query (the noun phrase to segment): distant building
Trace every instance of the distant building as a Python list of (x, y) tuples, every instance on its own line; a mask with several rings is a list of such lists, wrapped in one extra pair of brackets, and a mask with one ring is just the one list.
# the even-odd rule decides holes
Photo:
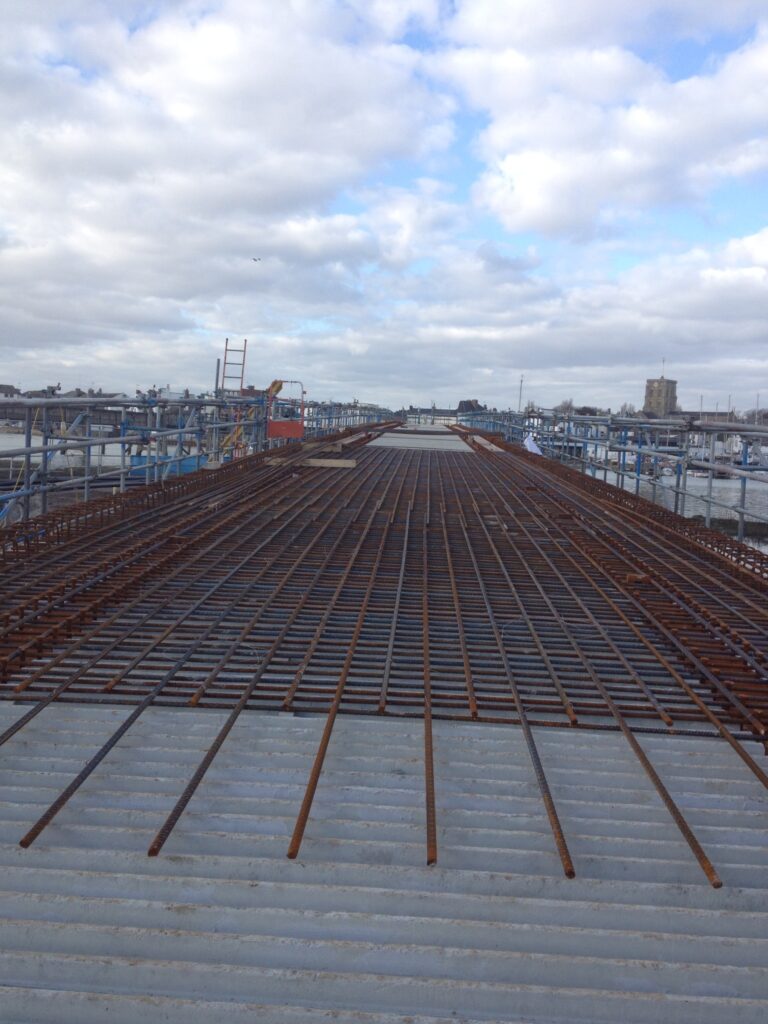
[(662, 377), (655, 379), (647, 379), (646, 383), (645, 400), (643, 410), (646, 414), (650, 414), (660, 417), (665, 417), (675, 412), (677, 404), (676, 389), (677, 381)]
[(434, 405), (430, 407), (415, 407), (411, 405), (407, 410), (404, 408), (397, 413), (398, 417), (404, 420), (408, 423), (417, 424), (449, 424), (456, 422), (456, 409), (450, 409), (438, 408)]
[(21, 393), (19, 391), (14, 385), (8, 384), (0, 384), (0, 397), (12, 397)]
[(683, 419), (694, 421), (702, 420), (707, 421), (713, 421), (718, 419), (723, 420), (728, 418), (725, 411), (701, 409), (697, 408), (692, 410), (683, 410), (677, 414)]

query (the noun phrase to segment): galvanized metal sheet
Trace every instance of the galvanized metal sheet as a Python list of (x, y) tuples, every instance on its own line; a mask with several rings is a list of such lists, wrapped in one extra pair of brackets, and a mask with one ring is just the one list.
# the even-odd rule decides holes
[[(579, 867), (575, 880), (564, 879), (519, 729), (435, 721), (436, 813), (441, 854), (435, 867), (425, 866), (422, 723), (345, 717), (337, 725), (299, 861), (285, 856), (292, 819), (325, 719), (252, 713), (241, 718), (161, 856), (146, 858), (147, 841), (225, 719), (226, 712), (149, 709), (127, 742), (117, 747), (38, 845), (23, 851), (17, 840), (52, 792), (60, 790), (130, 709), (60, 706), (52, 709), (2, 750), (0, 997), (3, 1019), (18, 1024), (139, 1024), (149, 1013), (168, 1024), (232, 1021), (448, 1024), (449, 1020), (545, 1024), (564, 1019), (627, 1024), (762, 1024), (768, 1003), (768, 904), (764, 790), (725, 745), (687, 738), (649, 737), (642, 742), (721, 866), (726, 886), (715, 891), (702, 880), (660, 802), (651, 798), (625, 743), (615, 735), (535, 730)], [(0, 726), (6, 726), (25, 709), (2, 704)]]

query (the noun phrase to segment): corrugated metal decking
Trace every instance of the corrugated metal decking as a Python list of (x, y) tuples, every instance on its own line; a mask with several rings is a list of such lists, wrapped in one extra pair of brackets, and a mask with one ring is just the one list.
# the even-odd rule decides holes
[(442, 425), (436, 424), (427, 426), (415, 426), (386, 431), (368, 443), (372, 447), (395, 448), (429, 451), (451, 451), (467, 454), (473, 451), (461, 436)]
[[(257, 1020), (275, 1024), (321, 1021), (422, 1024), (452, 1021), (631, 1022), (643, 1024), (763, 1024), (768, 990), (768, 905), (764, 790), (724, 745), (692, 738), (648, 737), (641, 740), (724, 875), (724, 888), (714, 891), (701, 876), (662, 805), (652, 797), (621, 736), (537, 730), (537, 740), (579, 872), (575, 880), (564, 879), (519, 728), (440, 721), (434, 727), (439, 865), (424, 865), (423, 739), (421, 722), (349, 716), (339, 721), (299, 861), (284, 857), (296, 810), (324, 726), (322, 717), (243, 715), (160, 858), (146, 858), (145, 850), (157, 826), (226, 717), (226, 712), (152, 709), (33, 847), (22, 851), (16, 838), (123, 717), (124, 710), (67, 705), (58, 708), (55, 732), (41, 716), (3, 757), (1, 1002), (3, 1022), (46, 1024), (132, 1024), (147, 1017), (170, 1024)], [(0, 706), (4, 721), (22, 709)]]

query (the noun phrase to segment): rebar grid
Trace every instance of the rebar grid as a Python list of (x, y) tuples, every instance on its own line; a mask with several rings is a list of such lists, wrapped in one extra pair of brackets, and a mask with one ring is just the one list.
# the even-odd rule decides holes
[(374, 714), (423, 718), (427, 863), (438, 859), (431, 721), (436, 717), (508, 723), (521, 726), (565, 875), (575, 871), (534, 737), (537, 727), (613, 729), (622, 733), (713, 885), (720, 879), (636, 738), (642, 732), (689, 733), (724, 738), (765, 786), (768, 778), (746, 748), (746, 739), (765, 743), (768, 727), (768, 617), (763, 582), (682, 533), (676, 545), (673, 519), (665, 522), (542, 460), (480, 447), (472, 453), (351, 446), (357, 465), (308, 466), (305, 451), (290, 452), (276, 465), (258, 458), (163, 491), (103, 504), (107, 517), (81, 513), (75, 530), (50, 520), (38, 538), (7, 552), (0, 620), (0, 698), (26, 702), (30, 709), (0, 737), (0, 746), (56, 701), (133, 706), (120, 726), (21, 841), (31, 844), (149, 706), (227, 708), (229, 715), (149, 849), (158, 855), (241, 712), (264, 710), (327, 714), (325, 727), (288, 852), (294, 858), (300, 849), (337, 714)]

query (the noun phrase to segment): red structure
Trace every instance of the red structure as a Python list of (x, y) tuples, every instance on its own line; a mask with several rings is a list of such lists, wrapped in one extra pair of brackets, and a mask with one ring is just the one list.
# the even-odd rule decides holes
[[(305, 396), (303, 384), (299, 381), (274, 381), (268, 392), (267, 423), (267, 439), (281, 439), (302, 440), (304, 436)], [(278, 393), (284, 383), (293, 384), (298, 384), (300, 388), (300, 397), (292, 399), (278, 398)]]

